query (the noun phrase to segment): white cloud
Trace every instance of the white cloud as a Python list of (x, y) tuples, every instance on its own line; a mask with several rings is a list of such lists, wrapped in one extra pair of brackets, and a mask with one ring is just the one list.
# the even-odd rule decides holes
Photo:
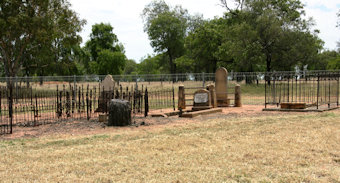
[[(93, 24), (102, 22), (111, 24), (114, 28), (114, 33), (117, 34), (119, 41), (122, 42), (125, 47), (127, 57), (138, 61), (145, 56), (153, 53), (151, 46), (146, 33), (143, 32), (143, 24), (141, 16), (143, 8), (152, 0), (70, 0), (72, 7), (80, 16), (82, 18), (87, 20), (87, 24), (81, 34), (85, 43), (88, 39), (91, 32), (91, 28)], [(335, 27), (336, 23), (336, 14), (339, 4), (338, 0), (329, 0), (325, 1), (315, 0), (305, 0), (302, 2), (306, 4), (306, 13), (308, 17), (312, 16), (316, 22), (316, 28), (321, 31), (320, 37), (326, 42), (325, 47), (331, 49), (336, 49), (336, 41), (340, 41), (340, 30)], [(172, 6), (179, 4), (184, 8), (188, 10), (190, 14), (198, 13), (203, 14), (204, 18), (212, 18), (216, 16), (222, 16), (224, 9), (219, 5), (219, 0), (210, 1), (206, 0), (165, 0)], [(323, 11), (326, 9), (331, 11)]]
[(336, 13), (338, 12), (340, 3), (338, 0), (329, 0), (325, 1), (315, 0), (304, 0), (303, 3), (305, 3), (306, 7), (305, 8), (307, 17), (312, 17), (315, 21), (316, 25), (314, 28), (321, 30), (320, 31), (319, 37), (325, 42), (325, 45), (324, 45), (326, 49), (336, 49), (337, 42), (340, 41), (340, 29), (336, 27), (337, 18)]

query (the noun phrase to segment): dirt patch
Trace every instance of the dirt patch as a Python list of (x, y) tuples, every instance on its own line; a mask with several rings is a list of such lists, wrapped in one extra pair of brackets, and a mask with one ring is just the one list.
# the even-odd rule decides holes
[[(166, 117), (167, 118), (161, 117), (148, 117), (146, 118), (138, 116), (134, 116), (134, 125), (126, 127), (109, 127), (104, 123), (100, 123), (97, 118), (89, 120), (72, 120), (60, 121), (34, 127), (15, 126), (13, 129), (13, 134), (5, 135), (0, 136), (0, 139), (12, 139), (27, 138), (49, 136), (77, 135), (87, 135), (103, 133), (126, 130), (131, 130), (142, 129), (147, 130), (152, 129), (163, 128), (168, 126), (179, 125), (185, 125), (189, 123), (196, 123), (200, 121), (204, 121), (213, 119), (230, 118), (253, 117), (263, 116), (292, 115), (297, 113), (271, 112), (262, 112), (263, 106), (245, 105), (244, 107), (238, 108), (231, 107), (227, 108), (223, 108), (222, 113), (210, 114), (211, 115), (199, 116), (191, 119), (183, 118), (179, 118), (178, 116)], [(174, 110), (168, 109), (166, 110), (160, 110), (154, 112), (168, 112)]]

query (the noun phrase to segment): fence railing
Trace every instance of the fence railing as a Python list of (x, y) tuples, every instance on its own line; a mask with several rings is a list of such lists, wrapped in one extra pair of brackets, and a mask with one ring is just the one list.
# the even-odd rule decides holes
[[(12, 133), (12, 125), (36, 125), (71, 119), (90, 119), (97, 115), (96, 110), (104, 103), (113, 98), (123, 98), (129, 100), (134, 114), (144, 115), (153, 110), (168, 108), (175, 110), (177, 104), (178, 86), (183, 85), (187, 88), (199, 88), (215, 82), (215, 73), (187, 73), (183, 74), (138, 75), (113, 76), (114, 80), (118, 83), (116, 88), (108, 92), (103, 92), (99, 82), (106, 76), (60, 76), (28, 77), (0, 78), (0, 134), (7, 133)], [(241, 84), (242, 104), (263, 105), (277, 105), (281, 102), (297, 102), (301, 101), (311, 104), (317, 103), (316, 106), (325, 105), (331, 105), (335, 103), (339, 103), (339, 79), (340, 71), (305, 71), (293, 72), (290, 71), (286, 72), (272, 72), (268, 73), (258, 72), (254, 73), (240, 72), (229, 72), (228, 77), (228, 92), (232, 93), (236, 84)], [(189, 96), (187, 100), (192, 100)]]
[(55, 89), (43, 90), (30, 87), (6, 87), (4, 86), (0, 88), (0, 134), (12, 133), (12, 128), (14, 125), (25, 126), (35, 126), (70, 120), (89, 120), (94, 117), (97, 117), (99, 113), (108, 113), (107, 103), (112, 99), (122, 99), (130, 101), (132, 112), (134, 116), (147, 116), (149, 111), (166, 108), (173, 108), (175, 111), (175, 93), (174, 88), (170, 89), (153, 91), (148, 92), (147, 88), (136, 89), (119, 87), (107, 90), (107, 91), (100, 87), (87, 85), (57, 85)]
[(267, 73), (265, 77), (266, 77), (267, 82), (265, 82), (265, 108), (268, 105), (274, 105), (278, 106), (282, 103), (303, 103), (309, 106), (314, 106), (318, 109), (322, 106), (326, 105), (329, 109), (332, 105), (335, 106), (339, 106), (339, 94), (340, 82), (339, 84), (340, 76), (340, 71), (321, 71), (323, 72), (303, 73)]

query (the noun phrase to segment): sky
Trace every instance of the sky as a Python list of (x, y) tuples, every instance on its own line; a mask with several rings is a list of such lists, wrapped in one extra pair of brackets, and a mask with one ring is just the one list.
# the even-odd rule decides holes
[[(72, 4), (71, 8), (77, 12), (80, 18), (85, 19), (87, 23), (80, 34), (83, 37), (83, 44), (88, 40), (91, 32), (92, 25), (103, 22), (104, 23), (110, 23), (114, 28), (113, 32), (116, 34), (120, 42), (124, 45), (127, 57), (138, 62), (143, 58), (154, 53), (147, 35), (143, 30), (143, 23), (141, 14), (145, 6), (151, 2), (151, 0), (68, 0)], [(340, 9), (340, 0), (302, 0), (305, 6), (306, 15), (306, 19), (310, 17), (314, 18), (315, 24), (314, 29), (320, 30), (319, 36), (325, 43), (324, 47), (327, 49), (333, 50), (337, 48), (337, 44), (340, 40), (340, 28), (336, 27), (337, 18), (336, 14)], [(219, 5), (220, 0), (165, 0), (166, 3), (172, 6), (179, 5), (188, 10), (191, 15), (197, 14), (202, 14), (205, 19), (211, 19), (215, 17), (221, 17), (225, 9)]]

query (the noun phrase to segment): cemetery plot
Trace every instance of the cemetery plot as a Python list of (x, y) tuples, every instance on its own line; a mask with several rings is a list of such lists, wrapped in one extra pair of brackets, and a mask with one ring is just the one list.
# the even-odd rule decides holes
[(301, 73), (287, 72), (282, 73), (278, 72), (271, 73), (267, 73), (266, 77), (267, 81), (265, 84), (265, 110), (280, 110), (287, 111), (291, 110), (300, 111), (322, 111), (327, 110), (334, 109), (338, 108), (339, 104), (339, 90), (340, 86), (339, 82), (340, 76), (339, 72), (334, 72), (330, 71), (328, 72), (324, 72), (305, 74)]

